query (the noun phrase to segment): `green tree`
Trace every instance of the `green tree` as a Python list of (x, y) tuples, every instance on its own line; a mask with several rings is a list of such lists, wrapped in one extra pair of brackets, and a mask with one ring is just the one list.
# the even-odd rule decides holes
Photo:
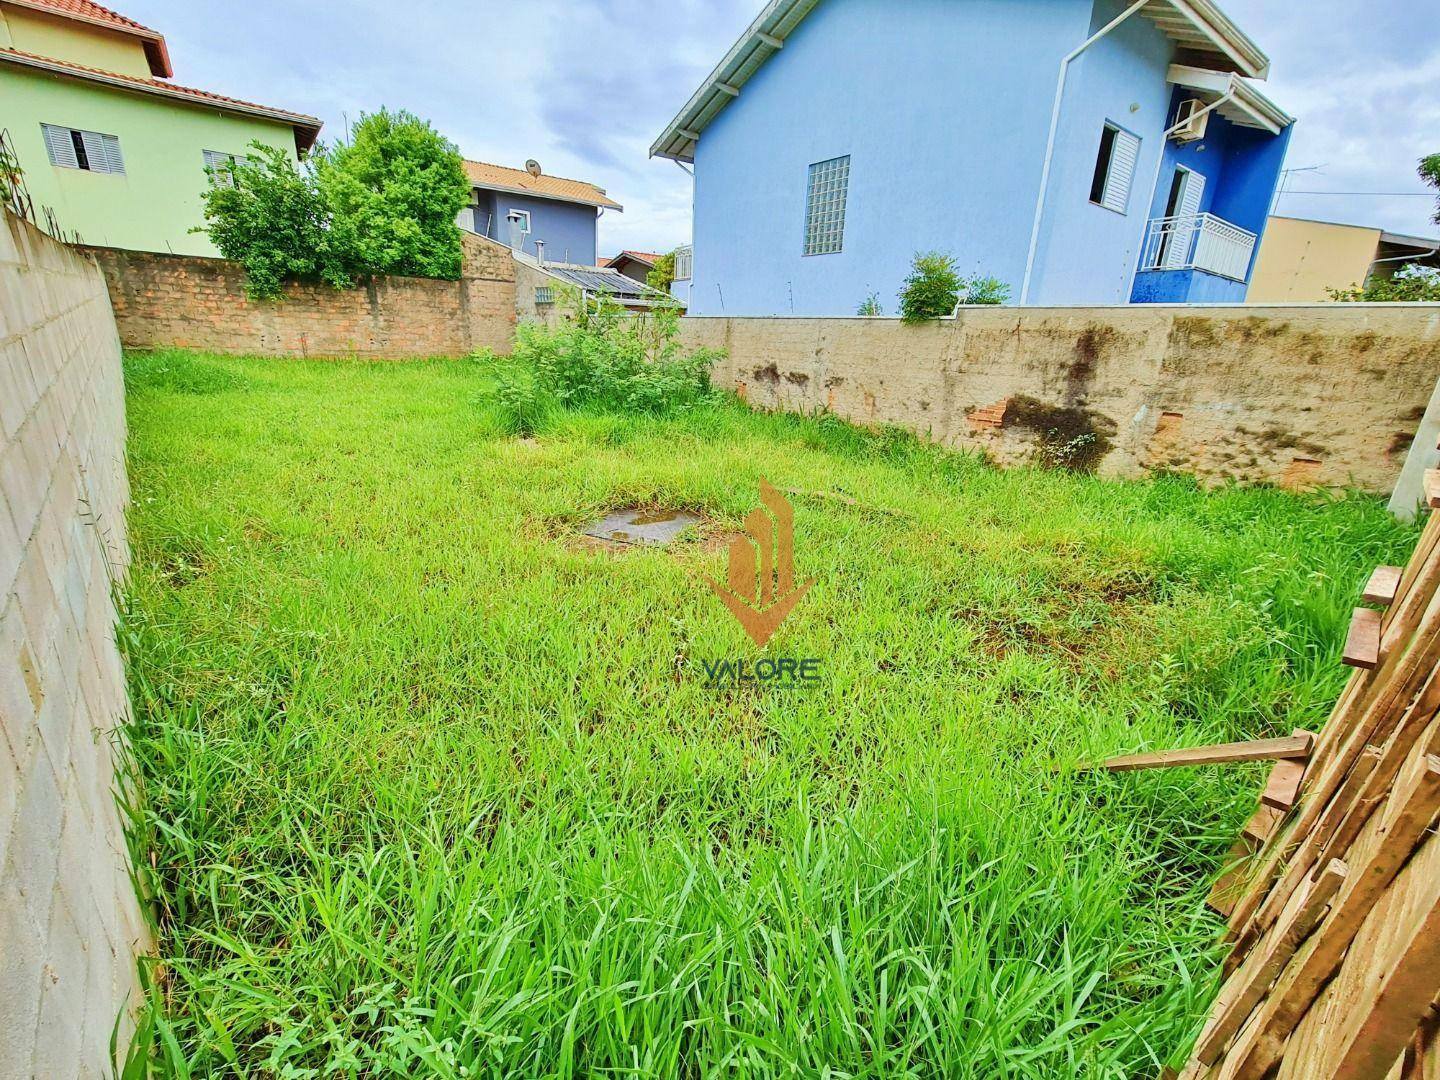
[(651, 269), (647, 274), (645, 283), (649, 287), (668, 294), (674, 278), (675, 264), (675, 251), (660, 255)]
[(471, 188), (458, 149), (427, 122), (406, 111), (383, 110), (362, 116), (351, 132), (351, 140), (317, 154), (314, 171), (321, 198), (329, 218), (331, 250), (349, 275), (390, 274), (453, 279), (460, 276), (463, 254), (456, 216), (469, 200)]
[[(1420, 177), (1431, 186), (1440, 189), (1440, 153), (1433, 153), (1420, 160), (1417, 171)], [(1436, 207), (1431, 220), (1440, 225), (1440, 197), (1437, 197)]]
[(313, 173), (307, 169), (302, 171), (286, 151), (254, 142), (248, 156), (227, 168), (228, 182), (217, 176), (203, 196), (204, 215), (209, 227), (195, 231), (206, 231), (222, 255), (245, 266), (248, 293), (255, 297), (275, 297), (285, 279), (321, 279), (348, 286), (348, 279), (331, 258), (324, 211)]

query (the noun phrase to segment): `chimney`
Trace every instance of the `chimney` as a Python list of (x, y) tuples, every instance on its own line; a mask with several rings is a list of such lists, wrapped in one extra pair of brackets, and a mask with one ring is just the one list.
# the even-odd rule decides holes
[(542, 266), (545, 264), (545, 258), (544, 251), (545, 241), (537, 239), (534, 242), (536, 250), (538, 263)]

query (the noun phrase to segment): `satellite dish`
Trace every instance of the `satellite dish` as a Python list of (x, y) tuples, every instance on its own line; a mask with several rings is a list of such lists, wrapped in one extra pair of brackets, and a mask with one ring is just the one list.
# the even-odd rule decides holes
[(535, 177), (539, 177), (542, 173), (540, 164), (534, 159), (528, 159), (525, 164), (525, 168), (528, 173)]

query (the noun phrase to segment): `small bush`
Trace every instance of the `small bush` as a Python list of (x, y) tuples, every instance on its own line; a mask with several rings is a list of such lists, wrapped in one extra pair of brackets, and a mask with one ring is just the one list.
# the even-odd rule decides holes
[[(709, 349), (683, 354), (678, 341), (678, 310), (666, 307), (641, 315), (630, 315), (612, 304), (603, 303), (587, 308), (581, 305), (573, 320), (556, 328), (530, 322), (518, 326), (510, 366), (497, 369), (497, 399), (516, 434), (532, 434), (543, 428), (554, 408), (607, 410), (632, 414), (661, 415), (688, 409), (708, 398), (711, 392), (709, 373), (717, 354)], [(561, 303), (577, 306), (577, 296), (562, 296)]]
[(884, 311), (878, 297), (878, 293), (872, 292), (859, 304), (856, 314), (863, 317), (879, 317), (884, 315)]
[(916, 254), (910, 271), (898, 296), (901, 317), (904, 322), (914, 324), (951, 314), (956, 305), (963, 279), (956, 269), (953, 256), (933, 251)]

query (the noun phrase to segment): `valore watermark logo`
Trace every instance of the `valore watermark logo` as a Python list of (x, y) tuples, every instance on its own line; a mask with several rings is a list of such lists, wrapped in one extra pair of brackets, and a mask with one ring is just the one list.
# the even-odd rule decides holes
[[(731, 541), (726, 584), (707, 578), (708, 585), (740, 623), (755, 645), (763, 648), (815, 582), (814, 576), (797, 584), (794, 563), (794, 512), (788, 500), (762, 477), (760, 484), (761, 505), (745, 517), (743, 534)], [(750, 666), (742, 659), (703, 663), (711, 685), (763, 684), (780, 685), (812, 685), (819, 681), (819, 660), (812, 658), (765, 658)]]

